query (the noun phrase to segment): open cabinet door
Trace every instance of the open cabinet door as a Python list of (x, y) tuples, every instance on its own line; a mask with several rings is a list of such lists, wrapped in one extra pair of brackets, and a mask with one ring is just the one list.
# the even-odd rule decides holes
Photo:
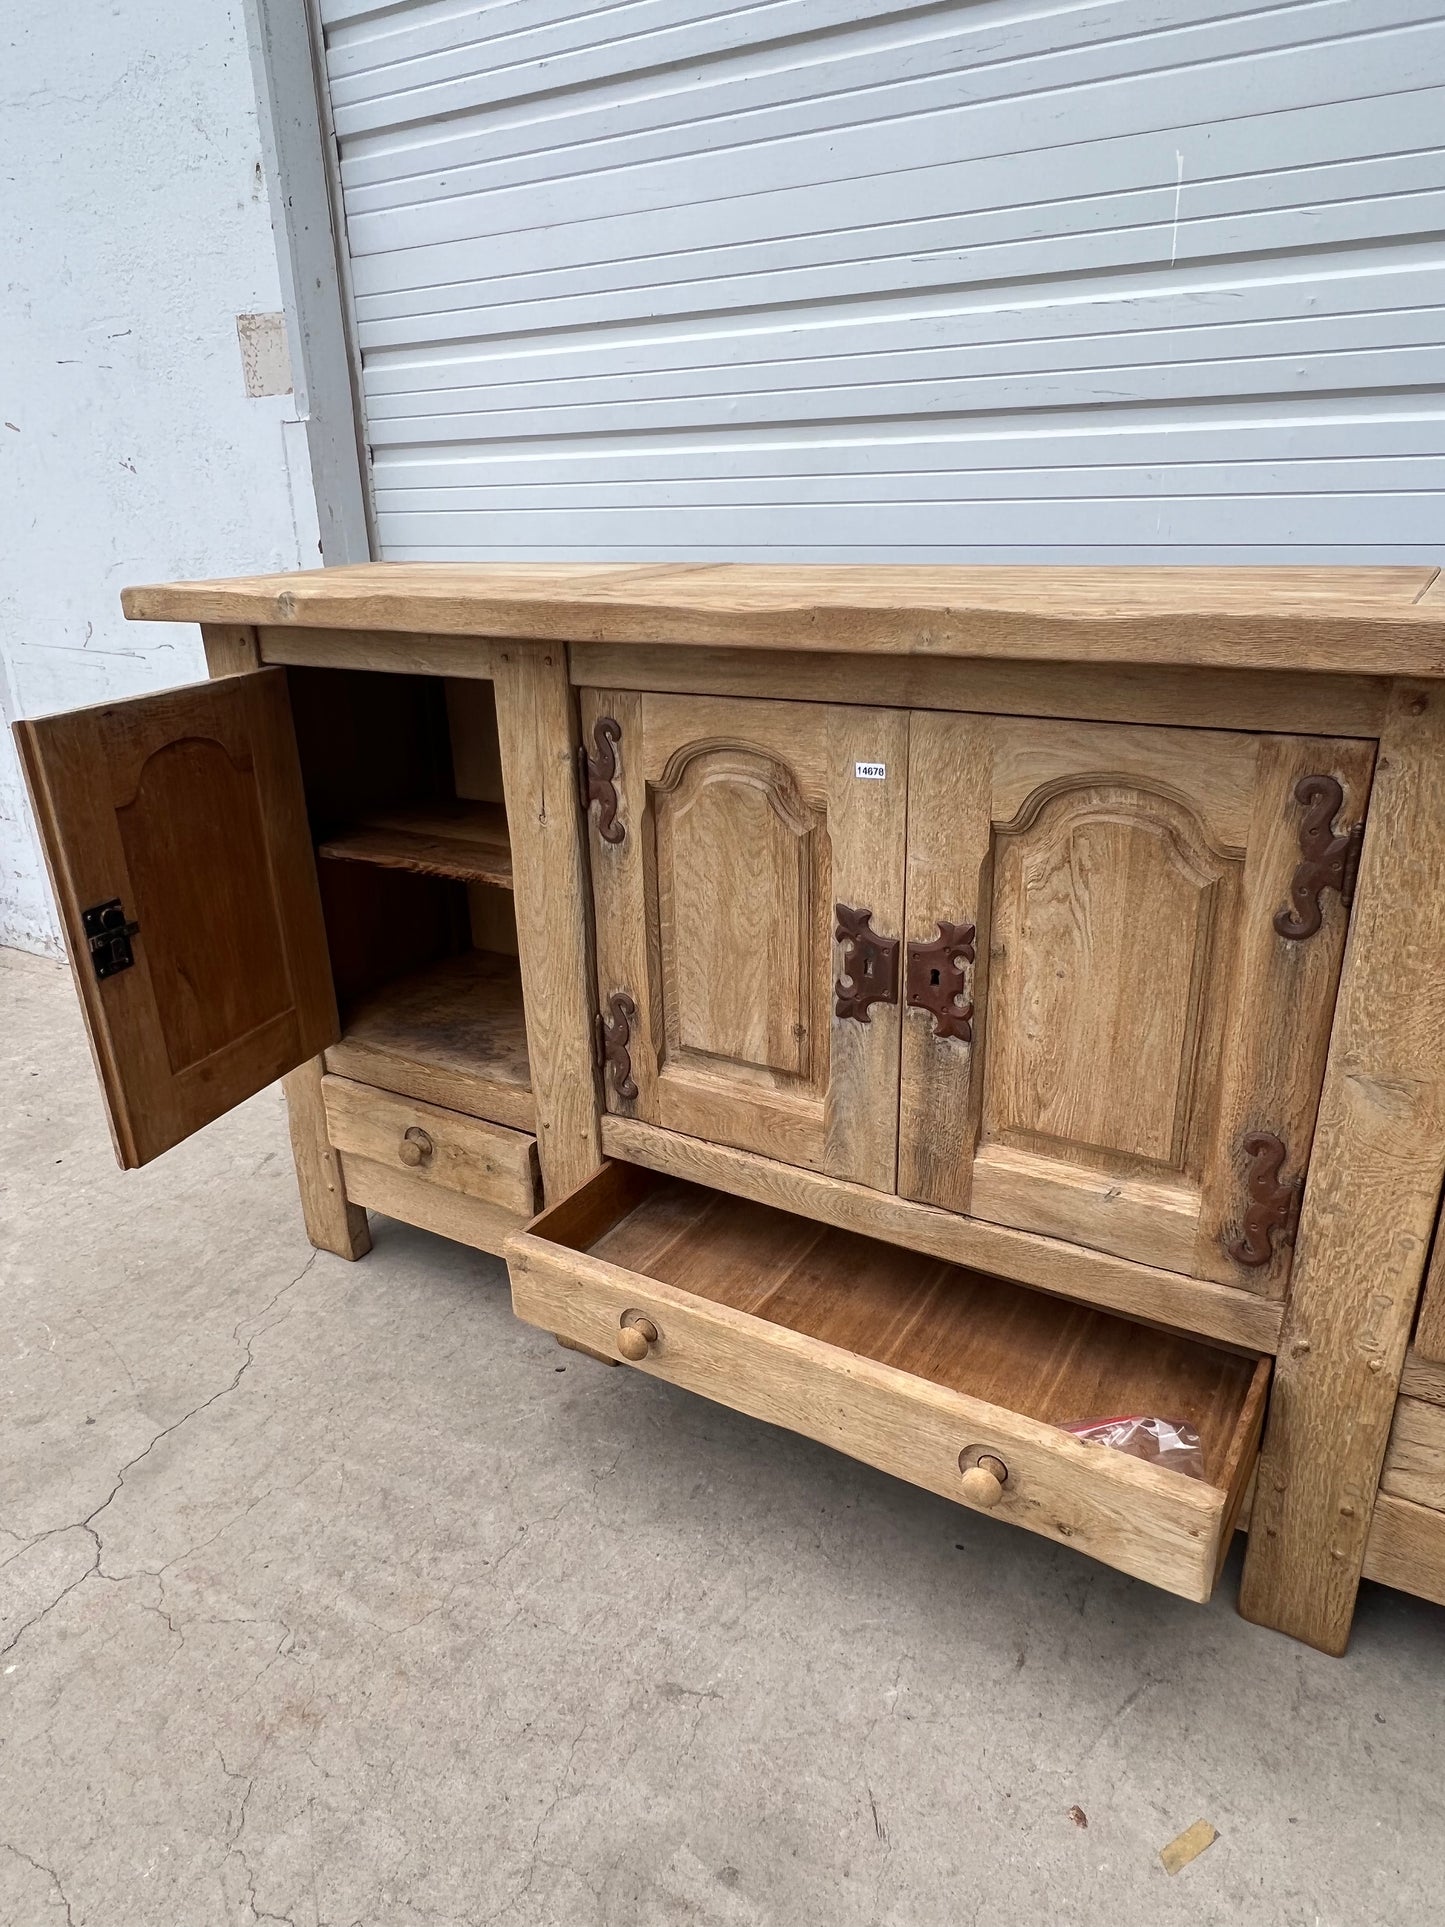
[(122, 1166), (142, 1165), (339, 1039), (338, 1020), (284, 670), (266, 670), (14, 725)]

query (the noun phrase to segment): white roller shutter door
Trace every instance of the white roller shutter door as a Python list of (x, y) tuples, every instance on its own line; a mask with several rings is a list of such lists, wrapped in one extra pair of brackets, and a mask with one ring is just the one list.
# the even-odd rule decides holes
[(892, 6), (861, 0), (628, 0), (584, 10), (573, 0), (322, 1), (380, 554), (390, 559), (631, 558), (1015, 561), (1436, 561), (1445, 549), (1445, 22), (1439, 0), (1083, 0)]

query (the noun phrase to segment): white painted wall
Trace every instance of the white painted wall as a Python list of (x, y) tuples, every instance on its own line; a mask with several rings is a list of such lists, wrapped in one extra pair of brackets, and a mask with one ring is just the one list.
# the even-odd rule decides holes
[[(198, 632), (188, 626), (127, 624), (118, 595), (126, 583), (317, 564), (316, 517), (301, 427), (290, 396), (247, 397), (236, 318), (282, 307), (241, 0), (76, 0), (66, 7), (6, 8), (0, 38), (0, 706), (6, 721), (190, 680), (205, 673)], [(58, 952), (59, 935), (8, 728), (0, 733), (0, 943)]]

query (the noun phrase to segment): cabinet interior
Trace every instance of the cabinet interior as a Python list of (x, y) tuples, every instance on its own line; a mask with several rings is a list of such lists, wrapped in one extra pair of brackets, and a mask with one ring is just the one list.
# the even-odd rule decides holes
[(517, 1123), (517, 1102), (530, 1092), (508, 834), (493, 690), (490, 682), (418, 675), (292, 667), (288, 679), (332, 969), (343, 1033), (332, 1067), (411, 1095)]

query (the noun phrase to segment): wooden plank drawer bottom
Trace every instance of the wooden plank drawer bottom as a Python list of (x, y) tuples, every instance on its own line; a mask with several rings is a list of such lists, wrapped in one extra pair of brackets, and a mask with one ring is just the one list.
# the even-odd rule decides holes
[[(972, 1271), (623, 1163), (613, 1163), (506, 1243), (514, 1306), (522, 1319), (762, 1420), (782, 1425), (946, 1497), (988, 1506), (994, 1514), (1188, 1598), (1204, 1601), (1212, 1591), (1257, 1452), (1271, 1362), (1172, 1335)], [(1195, 1478), (1074, 1438), (1061, 1425), (1127, 1412), (1190, 1422), (1201, 1434), (1206, 1477)]]
[(535, 1138), (523, 1133), (329, 1074), (321, 1080), (330, 1142), (339, 1151), (349, 1201), (500, 1255), (507, 1237), (533, 1215), (540, 1197)]

